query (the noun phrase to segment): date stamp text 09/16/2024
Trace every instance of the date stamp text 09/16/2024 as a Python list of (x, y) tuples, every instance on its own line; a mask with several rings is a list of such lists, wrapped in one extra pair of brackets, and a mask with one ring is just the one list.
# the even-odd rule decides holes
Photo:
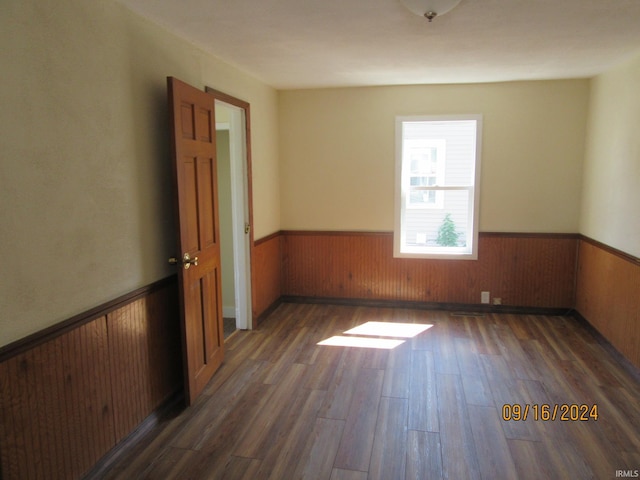
[(598, 421), (598, 408), (597, 404), (590, 405), (586, 404), (504, 404), (502, 408), (502, 420), (507, 421), (526, 421), (529, 417), (536, 421)]

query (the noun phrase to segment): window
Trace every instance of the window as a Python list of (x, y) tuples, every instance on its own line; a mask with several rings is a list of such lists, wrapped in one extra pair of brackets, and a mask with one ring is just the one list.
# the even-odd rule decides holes
[(479, 178), (482, 116), (478, 115), (456, 116), (440, 116), (396, 117), (396, 217), (394, 237), (394, 256), (403, 257), (477, 259)]

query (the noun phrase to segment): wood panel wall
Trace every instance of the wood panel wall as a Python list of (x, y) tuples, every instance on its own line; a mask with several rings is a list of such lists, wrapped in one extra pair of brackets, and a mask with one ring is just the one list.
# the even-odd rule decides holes
[(177, 289), (172, 288), (153, 292), (108, 314), (107, 321), (115, 432), (116, 438), (122, 439), (132, 431), (171, 394), (182, 387), (182, 352), (180, 340), (180, 331)]
[(262, 317), (280, 298), (282, 294), (282, 273), (281, 269), (282, 257), (282, 236), (279, 232), (263, 238), (255, 242), (252, 252), (252, 306), (254, 327), (257, 326), (258, 319)]
[(640, 368), (640, 260), (607, 247), (592, 240), (584, 238), (580, 241), (578, 254), (576, 310), (592, 325), (622, 354), (636, 367)]
[(287, 296), (320, 297), (441, 303), (480, 304), (480, 291), (489, 291), (492, 298), (499, 297), (504, 305), (549, 308), (572, 308), (574, 304), (575, 280), (575, 263), (578, 239), (577, 235), (501, 234), (481, 233), (479, 241), (479, 256), (477, 261), (463, 260), (433, 260), (393, 258), (393, 234), (388, 232), (373, 233), (351, 232), (312, 232), (284, 231), (283, 236), (282, 293)]
[(48, 333), (46, 338), (34, 337), (16, 347), (3, 348), (0, 366), (0, 478), (5, 480), (52, 479), (78, 479), (91, 468), (115, 445), (126, 436), (182, 385), (179, 324), (176, 279), (142, 290), (120, 302), (92, 310), (90, 319), (77, 318), (75, 328), (67, 324), (60, 334)]
[(114, 445), (114, 429), (110, 395), (108, 349), (105, 316), (95, 320), (0, 364), (0, 377), (2, 384), (0, 391), (0, 449), (2, 462), (2, 479), (76, 478)]

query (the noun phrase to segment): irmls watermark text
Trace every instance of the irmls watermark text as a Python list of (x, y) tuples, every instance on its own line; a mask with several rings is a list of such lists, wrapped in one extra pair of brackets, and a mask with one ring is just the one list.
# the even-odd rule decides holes
[(637, 470), (616, 470), (615, 475), (616, 478), (639, 478), (640, 476), (640, 470), (635, 469)]

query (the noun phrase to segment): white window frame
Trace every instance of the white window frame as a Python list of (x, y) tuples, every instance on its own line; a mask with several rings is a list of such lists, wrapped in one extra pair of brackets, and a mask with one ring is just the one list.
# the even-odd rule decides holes
[[(482, 146), (482, 115), (474, 114), (470, 115), (444, 115), (396, 116), (396, 164), (395, 189), (394, 257), (403, 258), (422, 258), (445, 259), (476, 260), (478, 256), (478, 240), (481, 152)], [(405, 212), (411, 208), (407, 197), (408, 191), (408, 175), (404, 167), (403, 134), (403, 126), (405, 122), (455, 121), (468, 120), (476, 121), (475, 160), (474, 181), (472, 185), (437, 185), (422, 188), (428, 191), (443, 193), (448, 190), (465, 190), (469, 192), (469, 201), (468, 222), (466, 232), (466, 247), (409, 246), (405, 244), (406, 231), (404, 225)]]

